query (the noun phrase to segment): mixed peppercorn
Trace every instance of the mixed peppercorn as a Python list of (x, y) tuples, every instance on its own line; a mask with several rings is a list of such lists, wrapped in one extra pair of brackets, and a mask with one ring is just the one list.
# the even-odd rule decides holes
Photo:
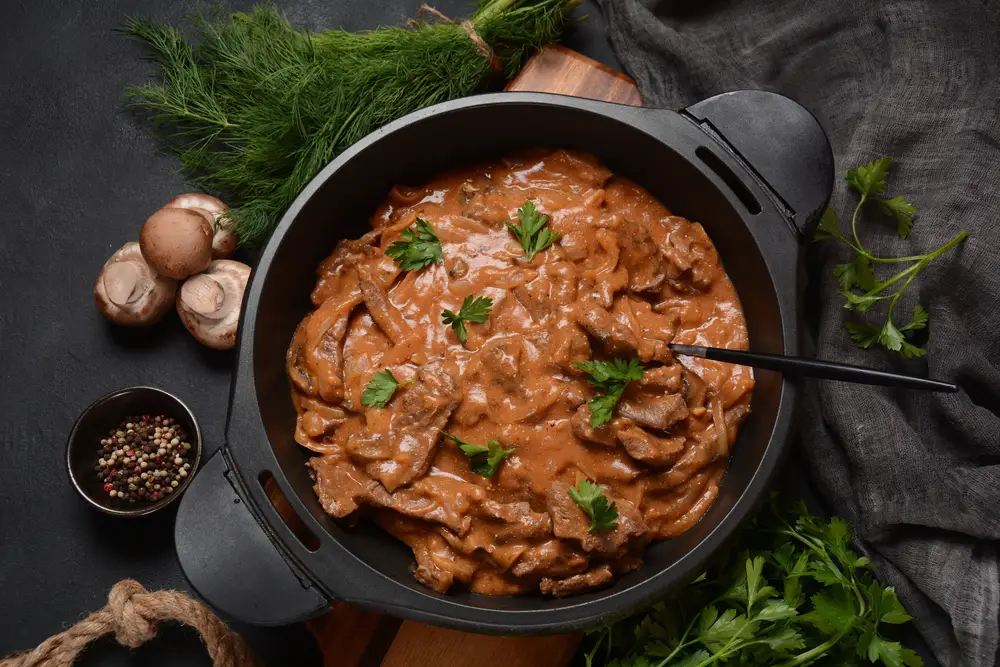
[(155, 502), (173, 493), (191, 473), (192, 445), (188, 440), (188, 435), (175, 419), (162, 415), (155, 415), (127, 416), (117, 428), (109, 431), (108, 436), (100, 441), (99, 459), (94, 469), (108, 496), (130, 503)]

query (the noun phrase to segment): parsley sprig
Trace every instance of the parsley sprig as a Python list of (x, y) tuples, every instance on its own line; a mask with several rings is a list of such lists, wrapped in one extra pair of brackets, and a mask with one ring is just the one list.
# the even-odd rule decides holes
[(413, 382), (413, 380), (408, 380), (400, 382), (395, 378), (391, 370), (387, 369), (375, 374), (372, 378), (366, 385), (361, 398), (362, 404), (369, 407), (384, 408), (391, 399), (397, 388)]
[(443, 323), (451, 326), (459, 340), (464, 343), (467, 339), (466, 322), (485, 323), (492, 308), (493, 300), (487, 297), (474, 297), (470, 295), (464, 299), (460, 310), (457, 314), (450, 310), (443, 310), (441, 314)]
[(574, 362), (575, 366), (590, 375), (589, 382), (603, 393), (595, 396), (587, 402), (591, 412), (591, 425), (596, 428), (606, 423), (612, 419), (614, 409), (618, 401), (624, 392), (630, 381), (637, 381), (642, 379), (644, 367), (637, 359), (625, 360), (617, 358), (610, 362), (597, 361)]
[(561, 232), (553, 233), (547, 225), (550, 216), (539, 213), (533, 202), (529, 200), (516, 211), (521, 224), (517, 225), (510, 222), (504, 222), (517, 239), (524, 250), (526, 260), (531, 261), (537, 253), (548, 247), (562, 236)]
[(812, 517), (800, 502), (784, 509), (773, 496), (768, 507), (741, 533), (736, 542), (697, 579), (646, 612), (620, 622), (590, 631), (584, 655), (587, 667), (706, 667), (725, 664), (790, 667), (809, 664), (855, 665), (880, 662), (888, 667), (919, 667), (923, 662), (917, 654), (885, 636), (885, 627), (910, 621), (892, 588), (883, 586), (874, 578), (867, 558), (857, 556), (849, 547), (851, 532), (848, 523), (836, 518), (827, 523)]
[(581, 479), (576, 488), (570, 487), (567, 492), (571, 498), (584, 512), (591, 520), (588, 528), (589, 532), (596, 532), (602, 530), (614, 530), (617, 526), (618, 511), (615, 503), (609, 503), (601, 488), (589, 480)]
[[(854, 251), (854, 257), (849, 262), (835, 266), (833, 273), (838, 280), (845, 299), (845, 308), (857, 312), (866, 312), (882, 301), (889, 301), (884, 323), (880, 326), (849, 320), (844, 324), (856, 345), (866, 349), (879, 344), (907, 358), (922, 356), (927, 351), (908, 340), (904, 333), (926, 328), (929, 313), (922, 306), (916, 305), (909, 321), (898, 328), (893, 319), (893, 312), (902, 294), (926, 265), (964, 240), (969, 234), (964, 230), (940, 247), (926, 254), (900, 257), (877, 257), (861, 243), (857, 230), (859, 213), (866, 202), (873, 202), (884, 212), (895, 219), (898, 237), (905, 239), (910, 235), (917, 209), (900, 195), (890, 198), (884, 197), (891, 158), (884, 157), (847, 173), (846, 180), (861, 196), (851, 217), (851, 237), (846, 236), (839, 228), (836, 215), (830, 208), (825, 211), (814, 234), (814, 240), (834, 239), (844, 243)], [(884, 280), (878, 280), (873, 270), (873, 264), (886, 264), (912, 262), (907, 268)]]
[(441, 264), (443, 260), (441, 242), (434, 232), (433, 227), (425, 220), (417, 218), (413, 225), (402, 231), (401, 236), (402, 240), (397, 240), (386, 249), (385, 253), (395, 261), (403, 270), (410, 271), (418, 270), (434, 263)]
[(446, 438), (458, 445), (463, 454), (471, 459), (471, 470), (475, 473), (487, 477), (492, 477), (497, 471), (500, 465), (506, 457), (515, 452), (515, 448), (504, 449), (497, 440), (488, 440), (487, 446), (473, 444), (451, 434), (443, 433)]

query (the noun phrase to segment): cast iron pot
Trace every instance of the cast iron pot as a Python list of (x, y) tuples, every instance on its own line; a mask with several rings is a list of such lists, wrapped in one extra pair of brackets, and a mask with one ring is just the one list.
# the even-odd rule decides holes
[[(429, 107), (390, 124), (356, 144), (327, 166), (296, 199), (266, 246), (246, 294), (225, 444), (203, 467), (183, 498), (175, 528), (178, 557), (187, 579), (210, 604), (233, 618), (256, 624), (285, 624), (315, 615), (337, 600), (402, 617), (465, 630), (490, 633), (545, 633), (575, 630), (626, 615), (665, 595), (697, 573), (765, 495), (790, 441), (796, 386), (771, 372), (758, 372), (751, 415), (738, 440), (717, 501), (697, 526), (681, 536), (649, 546), (644, 566), (603, 589), (563, 599), (540, 596), (494, 597), (458, 592), (442, 596), (422, 586), (412, 576), (413, 557), (408, 548), (366, 520), (351, 528), (330, 519), (318, 504), (304, 463), (310, 454), (292, 439), (296, 417), (285, 372), (285, 353), (297, 324), (308, 313), (318, 265), (341, 238), (356, 238), (368, 230), (369, 216), (395, 183), (419, 184), (446, 168), (524, 148), (542, 146), (576, 148), (594, 153), (615, 172), (635, 180), (676, 213), (705, 225), (742, 300), (754, 350), (764, 352), (797, 354), (800, 251), (831, 193), (833, 164), (829, 142), (813, 115), (791, 100), (766, 92), (744, 91), (716, 96), (678, 112), (632, 107), (546, 94), (509, 93), (478, 96)], [(264, 489), (272, 479), (311, 536), (300, 540), (278, 514)]]

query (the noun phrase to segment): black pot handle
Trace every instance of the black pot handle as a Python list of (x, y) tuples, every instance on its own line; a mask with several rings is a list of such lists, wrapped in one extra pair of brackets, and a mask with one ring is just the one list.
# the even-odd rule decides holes
[(829, 200), (833, 185), (834, 163), (829, 141), (818, 121), (807, 109), (789, 98), (766, 91), (745, 90), (716, 95), (684, 109), (680, 113), (696, 124), (746, 167), (769, 193), (798, 231), (806, 238), (811, 238), (813, 230)]
[(212, 606), (232, 618), (255, 625), (284, 625), (313, 617), (325, 609), (330, 601), (323, 595), (285, 559), (269, 532), (253, 513), (240, 488), (224, 447), (214, 454), (201, 468), (182, 497), (175, 524), (175, 544), (182, 571), (195, 590)]

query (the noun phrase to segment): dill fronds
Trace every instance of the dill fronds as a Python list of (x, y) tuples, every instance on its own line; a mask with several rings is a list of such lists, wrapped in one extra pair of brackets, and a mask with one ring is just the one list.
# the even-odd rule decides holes
[(241, 244), (254, 245), (264, 242), (286, 209), (311, 178), (341, 151), (384, 124), (422, 107), (484, 91), (490, 84), (514, 76), (532, 50), (559, 38), (579, 0), (485, 0), (470, 20), (476, 32), (489, 45), (502, 70), (499, 74), (459, 24), (418, 22), (410, 28), (387, 28), (357, 33), (335, 30), (312, 34), (292, 27), (274, 6), (258, 6), (245, 13), (191, 17), (194, 39), (189, 42), (177, 28), (139, 18), (129, 19), (122, 31), (146, 44), (158, 69), (158, 82), (128, 87), (129, 106), (147, 118), (197, 186), (225, 194)]

